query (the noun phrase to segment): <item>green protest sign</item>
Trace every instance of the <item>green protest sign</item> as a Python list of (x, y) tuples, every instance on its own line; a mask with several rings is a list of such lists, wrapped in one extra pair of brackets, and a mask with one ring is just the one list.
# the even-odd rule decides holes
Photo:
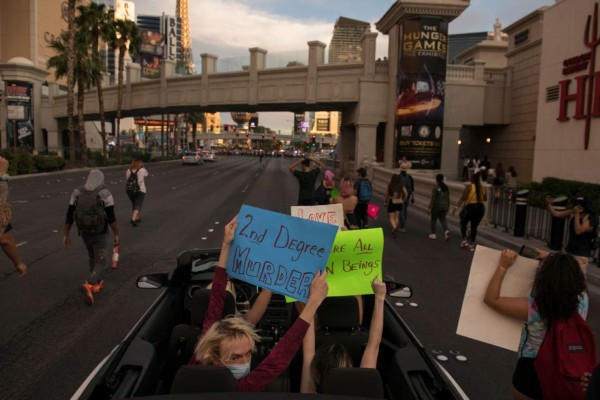
[(365, 294), (372, 294), (371, 282), (377, 276), (381, 281), (382, 277), (382, 259), (384, 238), (382, 228), (356, 230), (338, 231), (326, 265), (326, 269), (328, 273), (327, 280), (329, 287), (328, 296), (341, 296)]

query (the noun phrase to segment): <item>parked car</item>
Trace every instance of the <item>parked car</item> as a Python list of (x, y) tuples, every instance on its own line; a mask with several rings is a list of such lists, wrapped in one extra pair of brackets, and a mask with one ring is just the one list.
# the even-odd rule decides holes
[(209, 162), (213, 162), (217, 161), (217, 156), (215, 152), (209, 151), (204, 151), (202, 152), (204, 159), (204, 161)]
[(201, 165), (204, 163), (204, 159), (202, 154), (198, 152), (188, 151), (184, 151), (182, 157), (182, 164), (185, 165)]
[[(241, 393), (222, 388), (219, 377), (225, 379), (230, 387), (234, 385), (229, 370), (224, 367), (186, 366), (195, 348), (210, 295), (207, 285), (211, 283), (220, 254), (218, 249), (202, 250), (195, 249), (181, 253), (177, 259), (177, 265), (170, 275), (166, 272), (140, 276), (137, 281), (138, 288), (163, 290), (161, 294), (120, 344), (97, 366), (72, 397), (72, 400), (89, 399), (143, 398), (147, 400), (204, 399), (215, 399), (215, 392), (220, 392), (218, 399), (315, 399), (314, 395), (298, 393), (302, 364), (302, 354), (297, 354), (284, 373), (262, 393)], [(366, 370), (370, 377), (375, 373), (376, 385), (362, 381), (361, 371), (349, 368), (342, 372), (360, 374), (349, 379), (348, 375), (337, 394), (321, 394), (319, 400), (352, 400), (349, 394), (366, 398), (376, 397), (390, 399), (467, 399), (466, 395), (449, 375), (426, 351), (387, 299), (384, 311), (384, 329), (377, 370)], [(352, 299), (356, 303), (353, 297), (326, 299), (319, 310), (320, 330), (327, 337), (343, 340), (348, 349), (355, 344), (359, 356), (368, 337), (368, 326), (374, 299), (373, 295), (365, 295), (363, 326), (346, 326), (340, 323), (340, 299)], [(254, 366), (266, 356), (298, 315), (295, 307), (282, 296), (274, 294), (263, 317), (256, 327), (261, 339), (252, 358)], [(259, 292), (258, 287), (231, 278), (233, 289), (227, 292), (223, 314), (246, 311)], [(410, 287), (387, 280), (388, 297), (410, 297), (412, 293)], [(327, 301), (335, 326), (327, 327), (324, 308)], [(317, 346), (322, 336), (317, 330)]]

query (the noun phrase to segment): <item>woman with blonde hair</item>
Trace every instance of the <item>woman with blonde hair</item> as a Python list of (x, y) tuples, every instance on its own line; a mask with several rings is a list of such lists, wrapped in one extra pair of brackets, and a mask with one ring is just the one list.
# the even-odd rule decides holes
[(142, 160), (134, 159), (130, 167), (126, 172), (126, 191), (132, 205), (132, 212), (130, 224), (136, 228), (141, 221), (140, 214), (145, 197), (146, 191), (145, 179), (148, 175), (148, 171), (144, 168), (144, 164)]
[(298, 317), (265, 359), (251, 372), (250, 367), (252, 355), (259, 338), (251, 323), (241, 317), (234, 317), (220, 320), (223, 310), (227, 279), (226, 265), (237, 224), (236, 217), (225, 226), (225, 232), (218, 263), (213, 280), (209, 305), (203, 325), (203, 333), (196, 347), (189, 364), (194, 364), (223, 366), (229, 369), (236, 380), (236, 391), (258, 392), (262, 390), (286, 369), (297, 352), (321, 302), (327, 297), (328, 287), (326, 280), (326, 272), (322, 274), (318, 271), (312, 282), (307, 303)]
[(340, 192), (338, 196), (334, 197), (331, 202), (333, 204), (342, 204), (343, 208), (345, 224), (346, 228), (351, 229), (357, 229), (358, 225), (356, 217), (354, 213), (356, 207), (358, 203), (358, 197), (356, 196), (352, 179), (347, 177), (343, 177), (340, 182), (339, 188)]

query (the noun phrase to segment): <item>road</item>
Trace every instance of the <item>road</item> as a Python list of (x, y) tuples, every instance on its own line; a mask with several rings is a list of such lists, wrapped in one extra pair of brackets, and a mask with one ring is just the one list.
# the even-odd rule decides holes
[[(136, 228), (129, 225), (130, 206), (125, 194), (125, 167), (103, 168), (107, 187), (114, 193), (121, 238), (120, 269), (108, 272), (104, 291), (96, 297), (96, 304), (92, 307), (85, 305), (79, 288), (87, 276), (87, 261), (84, 247), (75, 230), (71, 232), (73, 243), (69, 249), (62, 249), (61, 240), (65, 214), (71, 190), (84, 184), (87, 171), (60, 172), (13, 179), (10, 183), (15, 237), (22, 255), (29, 268), (26, 277), (18, 278), (4, 255), (0, 255), (0, 394), (6, 399), (67, 399), (100, 361), (123, 338), (157, 296), (156, 291), (142, 291), (135, 288), (136, 277), (146, 273), (172, 270), (177, 253), (187, 249), (220, 247), (223, 225), (233, 217), (243, 203), (287, 214), (297, 195), (297, 183), (287, 170), (290, 160), (264, 158), (261, 164), (257, 158), (232, 156), (199, 166), (183, 166), (178, 162), (149, 164), (148, 191), (142, 214), (142, 223)], [(443, 364), (472, 399), (510, 399), (511, 376), (517, 357), (514, 353), (456, 335), (456, 329), (473, 253), (458, 248), (458, 231), (453, 226), (451, 242), (428, 240), (428, 220), (424, 213), (414, 209), (410, 211), (408, 231), (395, 239), (386, 234), (383, 269), (413, 287), (415, 306), (396, 307), (427, 349), (442, 352), (452, 358)], [(594, 332), (600, 332), (600, 317), (595, 312), (599, 299), (597, 290), (590, 295), (590, 323)], [(383, 226), (386, 233), (389, 229), (385, 212), (371, 227)], [(451, 354), (458, 352), (468, 358), (466, 362), (457, 362)], [(483, 239), (481, 243), (499, 249), (500, 243)]]

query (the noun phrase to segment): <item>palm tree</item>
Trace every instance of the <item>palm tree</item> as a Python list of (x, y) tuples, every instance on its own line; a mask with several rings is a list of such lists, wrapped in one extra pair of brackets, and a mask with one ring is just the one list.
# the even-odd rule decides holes
[(96, 85), (98, 100), (100, 124), (100, 133), (102, 141), (103, 156), (106, 158), (107, 154), (107, 143), (105, 125), (105, 117), (102, 82), (103, 78), (102, 73), (106, 71), (104, 59), (99, 52), (100, 40), (109, 41), (114, 29), (114, 10), (111, 9), (107, 10), (104, 4), (97, 4), (92, 2), (87, 6), (78, 6), (79, 16), (75, 19), (79, 30), (86, 33), (90, 44), (91, 52), (91, 61), (92, 69), (98, 73), (92, 77), (92, 84)]
[(192, 136), (193, 146), (194, 146), (193, 150), (196, 150), (197, 146), (196, 143), (198, 142), (196, 141), (197, 135), (197, 124), (200, 124), (205, 127), (206, 125), (206, 121), (205, 114), (203, 113), (188, 113), (186, 119), (188, 124), (191, 124), (192, 130)]
[(115, 29), (111, 41), (113, 47), (119, 50), (118, 63), (118, 86), (117, 115), (117, 135), (116, 140), (117, 160), (120, 164), (121, 157), (120, 140), (120, 125), (123, 97), (123, 82), (124, 60), (125, 54), (128, 50), (130, 54), (135, 54), (139, 48), (140, 40), (140, 33), (138, 27), (133, 21), (123, 20), (118, 20), (114, 22)]
[[(74, 56), (73, 75), (74, 79), (77, 83), (77, 104), (78, 126), (81, 155), (81, 160), (83, 165), (87, 165), (87, 147), (85, 131), (84, 108), (84, 91), (89, 88), (92, 81), (92, 77), (98, 73), (89, 56), (87, 36), (83, 33), (77, 30), (73, 36), (74, 40), (74, 51), (70, 52), (65, 44), (69, 42), (70, 34), (64, 30), (59, 37), (50, 42), (49, 47), (55, 50), (56, 54), (49, 59), (47, 63), (49, 68), (54, 68), (56, 78), (59, 79), (67, 74), (67, 61), (71, 52)], [(75, 154), (74, 145), (74, 140), (70, 137), (72, 146), (71, 157), (71, 165), (74, 165), (77, 158)]]
[(70, 164), (74, 166), (75, 158), (75, 147), (73, 123), (74, 95), (74, 85), (75, 81), (74, 76), (74, 67), (75, 57), (74, 53), (75, 41), (75, 13), (77, 0), (68, 0), (68, 22), (67, 39), (66, 66), (67, 88), (67, 115), (68, 121), (67, 125), (70, 147)]

